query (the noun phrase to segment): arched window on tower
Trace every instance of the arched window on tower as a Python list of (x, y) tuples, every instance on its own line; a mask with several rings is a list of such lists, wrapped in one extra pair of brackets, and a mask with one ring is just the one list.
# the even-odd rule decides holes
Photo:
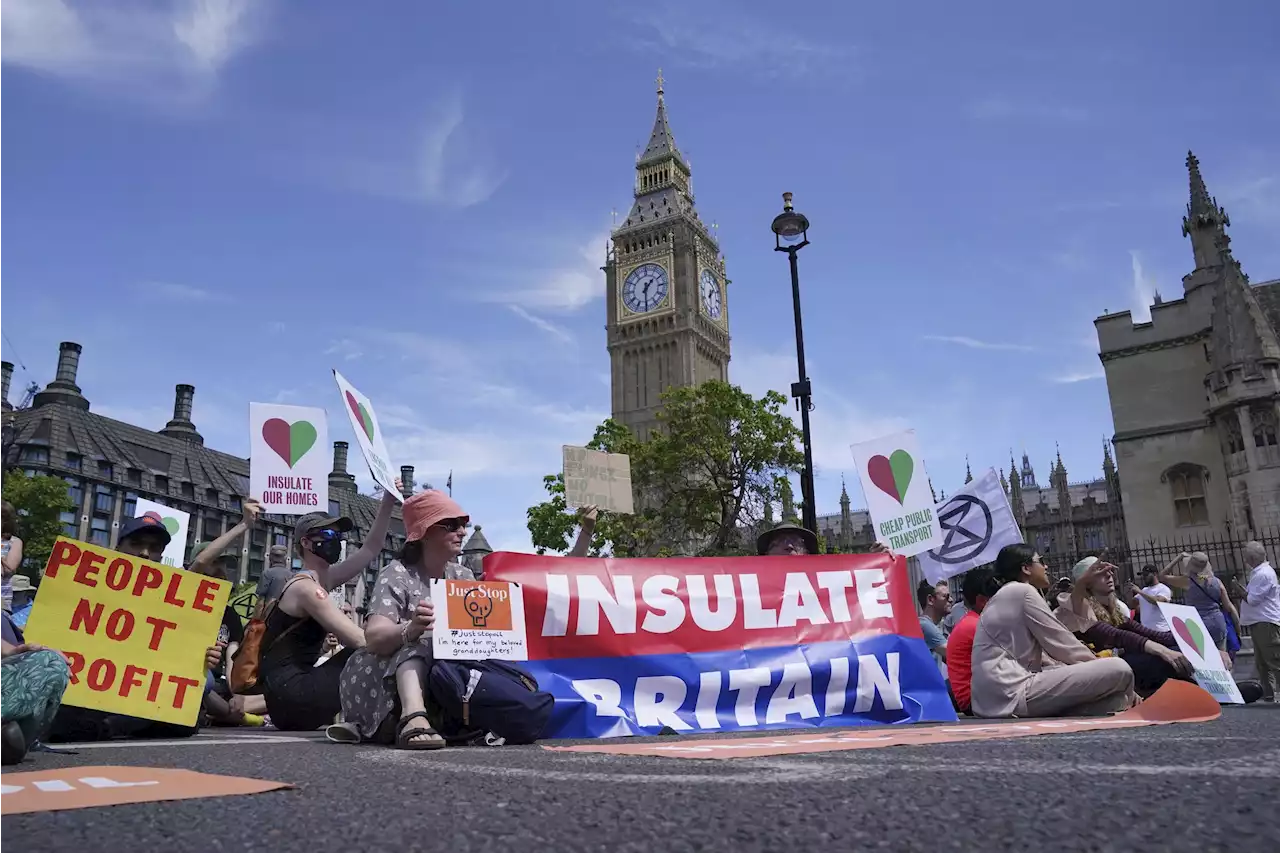
[(1257, 453), (1259, 465), (1266, 466), (1280, 465), (1280, 449), (1277, 445), (1277, 419), (1274, 407), (1269, 404), (1262, 407), (1252, 407), (1250, 412), (1253, 429), (1253, 439)]
[(1169, 484), (1176, 525), (1180, 527), (1186, 527), (1209, 524), (1206, 496), (1207, 470), (1202, 466), (1191, 463), (1179, 463), (1166, 470), (1160, 480)]

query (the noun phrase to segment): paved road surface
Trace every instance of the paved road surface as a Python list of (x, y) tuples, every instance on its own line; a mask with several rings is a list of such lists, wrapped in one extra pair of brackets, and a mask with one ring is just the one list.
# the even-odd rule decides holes
[(72, 756), (39, 755), (22, 770), (93, 764), (177, 767), (291, 782), (299, 789), (255, 795), (4, 817), (4, 849), (22, 851), (293, 851), (305, 853), (432, 850), (467, 851), (709, 851), (884, 850), (897, 851), (1142, 851), (1280, 850), (1280, 705), (1229, 709), (1214, 723), (801, 756), (713, 761), (553, 753), (534, 747), (412, 753), (372, 747), (342, 747), (302, 737), (217, 731), (184, 743), (99, 745)]

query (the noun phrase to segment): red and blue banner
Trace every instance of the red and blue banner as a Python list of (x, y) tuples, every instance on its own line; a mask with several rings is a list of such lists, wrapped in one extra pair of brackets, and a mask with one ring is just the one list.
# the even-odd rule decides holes
[(485, 578), (522, 584), (528, 647), (526, 667), (557, 700), (544, 738), (584, 738), (658, 734), (666, 728), (682, 733), (957, 720), (944, 680), (922, 637), (903, 558), (880, 554), (722, 558), (622, 559), (569, 558), (495, 552), (485, 558)]

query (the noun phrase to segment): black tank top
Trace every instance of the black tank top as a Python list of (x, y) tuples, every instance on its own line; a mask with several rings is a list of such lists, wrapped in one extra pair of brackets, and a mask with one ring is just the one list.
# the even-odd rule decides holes
[(287, 670), (301, 669), (309, 672), (319, 659), (327, 632), (325, 628), (309, 616), (296, 617), (288, 614), (277, 604), (266, 619), (260, 668), (265, 676)]

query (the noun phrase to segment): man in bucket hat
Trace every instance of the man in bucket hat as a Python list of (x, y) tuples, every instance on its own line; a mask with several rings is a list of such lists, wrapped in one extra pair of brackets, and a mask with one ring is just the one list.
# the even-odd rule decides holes
[(807, 555), (819, 553), (818, 541), (815, 533), (801, 526), (787, 522), (783, 522), (760, 534), (757, 540), (757, 554), (763, 556), (776, 556)]

